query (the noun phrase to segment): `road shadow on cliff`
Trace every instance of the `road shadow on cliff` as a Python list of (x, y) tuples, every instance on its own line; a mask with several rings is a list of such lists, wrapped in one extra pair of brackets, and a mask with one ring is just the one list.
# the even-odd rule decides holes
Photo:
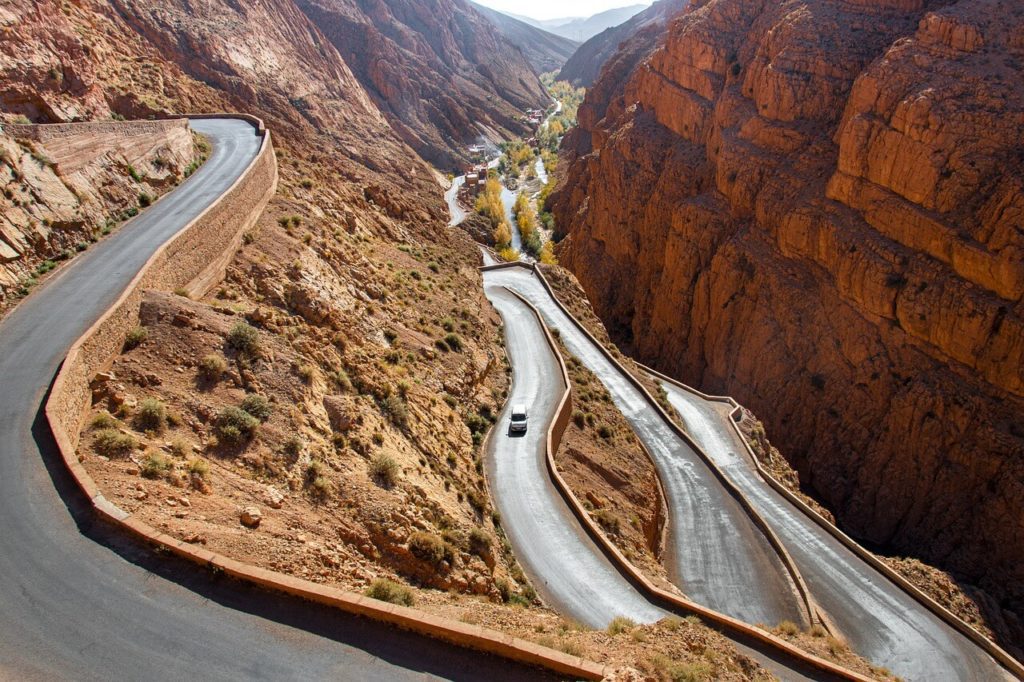
[[(54, 487), (82, 535), (141, 569), (227, 608), (310, 633), (328, 640), (361, 650), (392, 665), (433, 677), (450, 680), (502, 682), (517, 680), (556, 680), (560, 678), (547, 671), (425, 637), (392, 626), (284, 594), (263, 589), (196, 565), (143, 543), (98, 518), (93, 511), (92, 504), (67, 470), (41, 406), (33, 420), (32, 435)], [(42, 405), (49, 396), (49, 387)]]

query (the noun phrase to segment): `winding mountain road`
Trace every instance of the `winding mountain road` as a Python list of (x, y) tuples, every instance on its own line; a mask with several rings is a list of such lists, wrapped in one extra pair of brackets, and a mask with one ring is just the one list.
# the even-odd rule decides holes
[[(564, 389), (559, 366), (545, 339), (544, 332), (532, 311), (503, 287), (487, 286), (484, 292), (504, 319), (507, 351), (513, 370), (512, 387), (506, 406), (488, 439), (487, 458), (488, 480), (506, 532), (518, 558), (537, 589), (548, 604), (588, 626), (603, 629), (616, 616), (626, 616), (637, 622), (651, 623), (668, 614), (653, 605), (627, 581), (596, 546), (562, 499), (547, 470), (545, 444), (547, 427), (553, 420)], [(508, 433), (509, 413), (513, 404), (529, 405), (530, 426), (523, 435)]]
[(760, 478), (741, 440), (729, 423), (728, 408), (723, 404), (705, 400), (668, 382), (662, 382), (671, 402), (687, 426), (687, 430), (744, 493), (758, 511), (769, 521), (792, 555), (813, 594), (854, 649), (870, 660), (909, 680), (985, 680), (1012, 679), (990, 656), (925, 608), (811, 520)]
[(348, 679), (369, 680), (442, 679), (489, 680), (545, 679), (545, 673), (325, 608), (216, 577), (170, 557), (157, 556), (93, 519), (89, 504), (65, 471), (40, 405), (68, 348), (118, 297), (152, 252), (224, 192), (256, 156), (261, 141), (250, 124), (235, 120), (193, 120), (191, 125), (214, 143), (210, 158), (189, 180), (105, 240), (74, 260), (25, 300), (0, 324), (0, 678), (21, 680)]
[(796, 589), (773, 547), (736, 500), (726, 491), (705, 463), (664, 421), (639, 392), (558, 307), (530, 270), (523, 267), (485, 271), (484, 280), (489, 292), (496, 286), (506, 286), (528, 299), (542, 314), (548, 326), (558, 330), (564, 343), (605, 385), (615, 403), (653, 455), (668, 498), (669, 535), (666, 563), (673, 581), (695, 602), (749, 623), (776, 624), (783, 620), (807, 623)]
[[(626, 616), (637, 622), (648, 623), (673, 614), (652, 603), (625, 578), (584, 530), (552, 482), (545, 462), (545, 432), (554, 418), (564, 387), (558, 362), (546, 342), (543, 329), (530, 308), (501, 285), (485, 284), (485, 293), (505, 321), (506, 349), (513, 368), (512, 386), (505, 407), (488, 439), (486, 457), (488, 481), (504, 528), (518, 560), (544, 600), (561, 613), (591, 627), (604, 628), (615, 616)], [(758, 661), (781, 680), (829, 679), (825, 674), (809, 669), (779, 652), (726, 633), (739, 650)], [(530, 411), (530, 425), (526, 435), (510, 434), (507, 428), (512, 404), (527, 403)], [(485, 283), (496, 274), (507, 270), (485, 272)]]

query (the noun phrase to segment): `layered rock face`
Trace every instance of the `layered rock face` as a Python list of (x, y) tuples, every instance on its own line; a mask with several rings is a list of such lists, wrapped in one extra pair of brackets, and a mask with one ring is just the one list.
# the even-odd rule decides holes
[(929, 2), (925, 0), (787, 1), (708, 0), (696, 3), (671, 26), (664, 44), (640, 63), (607, 68), (579, 113), (582, 128), (566, 142), (567, 178), (552, 200), (564, 240), (559, 257), (576, 273), (612, 333), (642, 359), (706, 390), (734, 395), (761, 415), (773, 440), (801, 472), (803, 482), (836, 512), (842, 526), (864, 540), (939, 564), (984, 587), (1007, 611), (1024, 612), (1024, 196), (1024, 14), (1020, 3), (996, 0)]
[(483, 135), (496, 140), (528, 131), (521, 120), (524, 109), (545, 106), (550, 102), (535, 72), (521, 51), (464, 0), (296, 0), (298, 4), (331, 41), (403, 139), (424, 158), (442, 167), (454, 166), (465, 157), (465, 147)]
[(63, 126), (6, 126), (0, 137), (0, 254), (0, 303), (46, 259), (65, 259), (139, 209), (140, 200), (146, 205), (181, 180), (199, 155), (185, 121), (153, 121), (141, 125), (112, 122)]

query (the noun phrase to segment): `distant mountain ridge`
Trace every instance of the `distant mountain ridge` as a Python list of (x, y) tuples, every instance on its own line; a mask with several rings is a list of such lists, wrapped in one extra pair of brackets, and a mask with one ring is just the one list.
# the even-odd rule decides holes
[(466, 157), (465, 147), (483, 134), (498, 138), (522, 135), (530, 129), (520, 120), (524, 109), (545, 106), (550, 100), (533, 67), (518, 44), (509, 39), (466, 0), (293, 0), (336, 48), (373, 101), (404, 141), (426, 160), (441, 168), (456, 168)]
[(607, 29), (592, 37), (579, 47), (562, 68), (558, 79), (568, 81), (577, 86), (592, 87), (603, 67), (616, 52), (622, 43), (628, 40), (636, 44), (633, 52), (654, 48), (666, 31), (669, 20), (684, 9), (690, 0), (658, 0), (654, 4), (620, 24)]
[(510, 13), (502, 13), (508, 16), (535, 27), (565, 38), (581, 43), (609, 28), (616, 26), (625, 22), (635, 15), (647, 9), (646, 5), (637, 4), (625, 7), (611, 9), (588, 17), (569, 17), (546, 20), (539, 20), (521, 15)]
[(533, 23), (471, 2), (472, 7), (487, 19), (513, 44), (518, 46), (537, 73), (544, 73), (561, 69), (570, 57), (574, 54), (580, 43), (538, 27)]

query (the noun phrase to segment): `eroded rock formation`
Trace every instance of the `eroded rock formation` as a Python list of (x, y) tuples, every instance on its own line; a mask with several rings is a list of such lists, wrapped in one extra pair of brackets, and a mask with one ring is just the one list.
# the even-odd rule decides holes
[(709, 0), (692, 3), (650, 58), (606, 70), (580, 111), (581, 128), (563, 147), (570, 171), (553, 199), (560, 229), (568, 234), (559, 257), (575, 271), (613, 335), (642, 359), (706, 390), (734, 395), (764, 418), (770, 434), (812, 488), (854, 535), (898, 552), (924, 557), (984, 587), (1007, 611), (1024, 612), (1024, 151), (1024, 6), (1004, 0), (941, 2), (921, 0), (787, 1)]

